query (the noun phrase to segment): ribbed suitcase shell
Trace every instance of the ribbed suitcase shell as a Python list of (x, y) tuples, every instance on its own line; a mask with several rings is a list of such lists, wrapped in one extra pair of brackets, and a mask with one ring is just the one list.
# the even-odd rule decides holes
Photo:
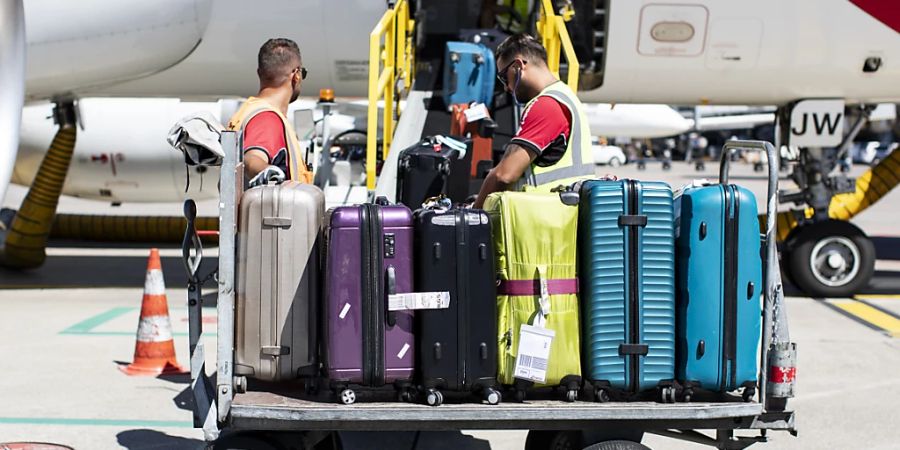
[[(496, 71), (496, 66), (493, 52), (483, 45), (465, 42), (447, 42), (445, 49), (443, 83), (444, 100), (447, 105), (476, 102), (483, 103), (490, 106), (494, 90)], [(456, 55), (455, 62), (453, 57), (454, 53)]]
[(417, 292), (434, 292), (445, 291), (450, 293), (450, 308), (416, 311), (419, 376), (420, 384), (426, 387), (462, 391), (476, 391), (496, 385), (497, 358), (497, 322), (495, 274), (490, 222), (485, 211), (470, 209), (455, 209), (447, 211), (420, 210), (415, 213), (415, 257), (416, 261), (415, 286)]
[(245, 192), (241, 198), (240, 206), (236, 295), (235, 373), (269, 381), (289, 380), (302, 375), (314, 375), (317, 363), (317, 325), (318, 321), (320, 241), (324, 214), (324, 194), (315, 186), (289, 181), (279, 185), (255, 187)]
[[(578, 214), (577, 208), (563, 204), (556, 193), (503, 192), (489, 195), (484, 207), (491, 217), (498, 278), (502, 280), (530, 280), (535, 278), (538, 266), (545, 266), (547, 279), (571, 279), (576, 277), (576, 238)], [(567, 378), (578, 377), (580, 385), (581, 368), (580, 363), (579, 298), (577, 294), (552, 294), (550, 298), (551, 312), (547, 318), (546, 328), (555, 330), (544, 386), (557, 386)], [(498, 294), (498, 382), (507, 385), (515, 384), (514, 372), (521, 324), (532, 324), (538, 309), (537, 297)]]
[[(397, 293), (412, 292), (413, 274), (412, 270), (413, 234), (411, 211), (404, 206), (359, 205), (335, 208), (329, 212), (329, 224), (327, 244), (324, 354), (326, 374), (334, 382), (377, 386), (399, 380), (412, 380), (415, 352), (413, 330), (413, 313), (409, 311), (393, 312), (396, 322), (393, 326), (387, 324), (387, 282), (389, 268), (394, 267)], [(368, 357), (380, 367), (371, 378), (364, 374), (364, 362)], [(373, 338), (381, 343), (367, 341), (365, 334), (367, 323), (374, 328)], [(370, 251), (375, 264), (367, 264), (365, 256)], [(366, 219), (366, 207), (374, 214), (373, 220)], [(380, 344), (383, 350), (380, 354), (373, 354)], [(365, 304), (367, 297), (375, 303)], [(376, 240), (372, 242), (373, 227)]]
[[(730, 391), (742, 386), (755, 386), (758, 374), (758, 356), (761, 328), (762, 260), (756, 200), (752, 192), (736, 185), (713, 185), (702, 187), (688, 187), (676, 200), (677, 245), (678, 335), (678, 379), (714, 391)], [(727, 224), (737, 211), (735, 261), (737, 270), (728, 267), (726, 236), (731, 233)], [(739, 200), (735, 209), (731, 200), (736, 195)], [(729, 280), (733, 282), (728, 291)]]
[[(582, 184), (579, 225), (579, 240), (583, 343), (583, 368), (586, 381), (607, 381), (612, 388), (636, 392), (654, 388), (662, 381), (674, 380), (674, 335), (675, 329), (673, 200), (671, 187), (661, 182), (637, 182), (638, 210), (628, 208), (630, 189), (629, 180), (612, 181), (594, 180)], [(637, 327), (639, 343), (648, 344), (648, 355), (639, 356), (638, 383), (634, 385), (629, 357), (619, 355), (619, 344), (631, 343), (630, 327)], [(646, 227), (638, 227), (637, 260), (629, 255), (630, 237), (628, 227), (619, 226), (619, 217), (624, 214), (648, 216)], [(638, 301), (637, 324), (628, 301), (630, 292), (628, 270), (637, 270)]]

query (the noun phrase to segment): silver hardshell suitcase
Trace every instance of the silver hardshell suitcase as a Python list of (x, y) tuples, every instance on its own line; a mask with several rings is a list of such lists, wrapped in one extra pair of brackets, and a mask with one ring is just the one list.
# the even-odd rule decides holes
[(324, 193), (313, 185), (288, 181), (278, 185), (267, 185), (251, 188), (241, 196), (238, 229), (236, 304), (235, 373), (267, 381), (291, 380), (305, 375), (315, 375), (317, 363), (317, 333), (319, 286), (320, 250), (324, 212)]

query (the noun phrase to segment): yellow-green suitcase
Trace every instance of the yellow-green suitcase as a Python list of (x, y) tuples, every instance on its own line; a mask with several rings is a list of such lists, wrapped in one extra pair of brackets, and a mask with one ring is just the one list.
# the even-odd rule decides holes
[[(484, 208), (491, 215), (498, 276), (498, 379), (503, 385), (512, 385), (517, 400), (524, 400), (525, 390), (530, 387), (563, 386), (567, 390), (566, 400), (575, 401), (581, 385), (578, 286), (576, 275), (576, 240), (578, 212), (577, 207), (564, 205), (556, 193), (505, 192), (489, 195)], [(548, 331), (553, 334), (548, 358), (524, 354), (520, 359), (518, 353), (523, 323), (541, 329), (527, 328), (528, 339)], [(547, 341), (539, 340), (539, 347)]]

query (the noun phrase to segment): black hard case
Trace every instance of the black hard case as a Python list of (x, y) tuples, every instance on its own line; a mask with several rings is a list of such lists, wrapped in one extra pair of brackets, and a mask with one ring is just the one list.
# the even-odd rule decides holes
[(418, 143), (401, 151), (398, 162), (398, 168), (396, 201), (414, 209), (420, 208), (426, 199), (443, 194), (450, 198), (454, 203), (463, 203), (469, 195), (469, 181), (471, 177), (472, 140), (467, 138), (454, 138), (466, 144), (467, 150), (463, 158), (459, 158), (459, 152), (437, 142), (428, 136)]
[(491, 226), (488, 216), (484, 211), (471, 209), (454, 209), (447, 211), (421, 209), (414, 214), (415, 258), (417, 265), (414, 275), (416, 292), (450, 291), (450, 303), (448, 309), (420, 310), (416, 312), (419, 371), (418, 379), (424, 388), (480, 393), (487, 399), (496, 385), (497, 361), (497, 314), (494, 257), (492, 249)]

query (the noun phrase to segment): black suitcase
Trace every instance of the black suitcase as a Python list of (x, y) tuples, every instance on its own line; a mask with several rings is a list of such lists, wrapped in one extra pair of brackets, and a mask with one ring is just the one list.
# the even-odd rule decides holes
[(460, 152), (439, 142), (436, 137), (427, 137), (418, 143), (401, 151), (398, 162), (398, 167), (396, 201), (405, 205), (414, 210), (420, 208), (425, 200), (442, 194), (448, 197), (455, 203), (463, 203), (469, 195), (469, 182), (471, 169), (472, 147), (472, 139), (455, 137), (451, 138), (467, 146), (465, 154), (460, 159)]
[(421, 309), (416, 311), (419, 384), (425, 390), (425, 402), (435, 407), (443, 402), (442, 390), (469, 393), (479, 395), (490, 404), (497, 404), (502, 399), (496, 384), (497, 362), (497, 315), (495, 273), (490, 221), (483, 210), (463, 209), (438, 210), (421, 208), (414, 217), (416, 270), (414, 275), (416, 292), (450, 292), (449, 309)]

